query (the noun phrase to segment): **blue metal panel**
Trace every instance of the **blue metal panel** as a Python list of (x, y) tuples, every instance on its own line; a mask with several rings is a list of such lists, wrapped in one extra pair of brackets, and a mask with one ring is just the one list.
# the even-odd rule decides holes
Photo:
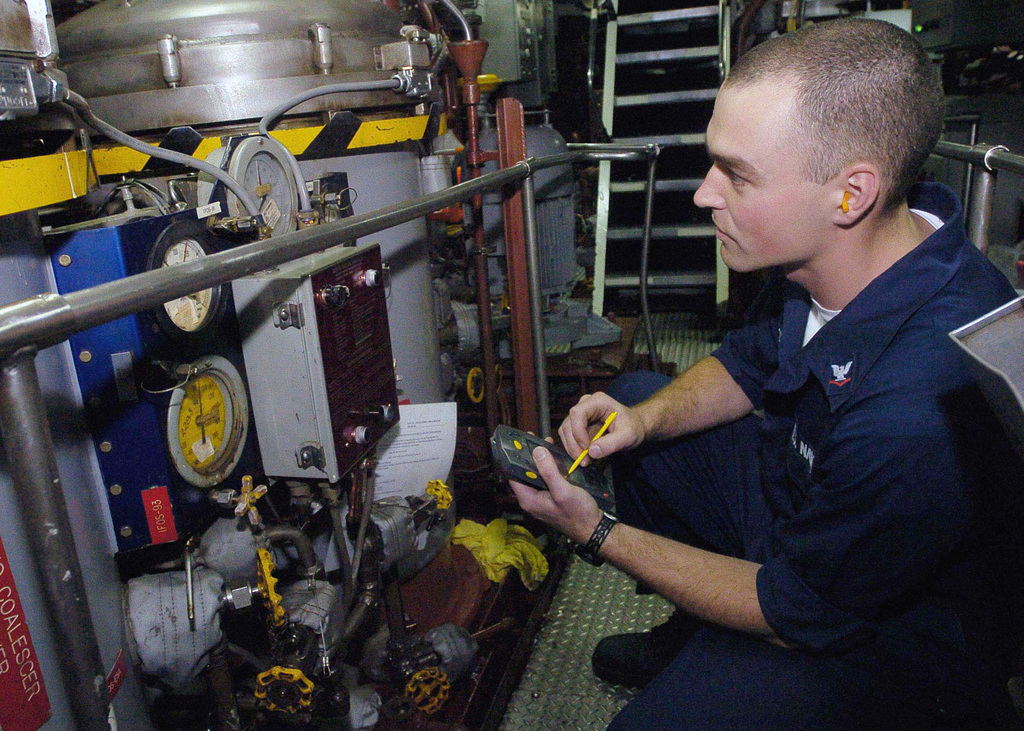
[[(212, 353), (225, 356), (245, 374), (234, 320), (222, 322), (223, 333), (205, 345), (173, 341), (161, 333), (152, 314), (141, 312), (85, 331), (69, 338), (76, 370), (106, 491), (112, 523), (120, 551), (138, 549), (153, 544), (141, 491), (157, 486), (167, 486), (177, 534), (181, 539), (200, 528), (214, 513), (205, 493), (181, 479), (170, 461), (167, 444), (166, 415), (170, 394), (150, 394), (139, 388), (148, 363), (155, 358), (184, 363)], [(50, 237), (50, 249), (58, 290), (64, 294), (144, 271), (147, 254), (160, 234), (173, 222), (189, 213), (148, 219), (118, 227), (94, 229)], [(241, 473), (258, 474), (258, 460), (250, 433), (246, 454), (230, 479), (239, 482)]]

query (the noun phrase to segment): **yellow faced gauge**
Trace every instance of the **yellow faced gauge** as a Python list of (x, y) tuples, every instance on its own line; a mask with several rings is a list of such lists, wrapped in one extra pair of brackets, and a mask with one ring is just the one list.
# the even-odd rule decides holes
[(198, 487), (211, 487), (227, 479), (241, 458), (248, 426), (248, 407), (244, 384), (237, 370), (230, 362), (219, 356), (208, 356), (190, 365), (195, 371), (186, 383), (173, 391), (168, 413), (167, 432), (172, 463), (184, 479)]

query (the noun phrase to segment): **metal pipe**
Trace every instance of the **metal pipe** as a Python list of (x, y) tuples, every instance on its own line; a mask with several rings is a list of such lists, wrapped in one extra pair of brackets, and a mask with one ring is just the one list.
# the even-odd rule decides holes
[(981, 165), (992, 171), (1006, 171), (1024, 175), (1024, 156), (1009, 152), (1006, 147), (983, 144), (970, 146), (944, 141), (939, 141), (934, 150), (934, 154), (941, 156)]
[(530, 173), (529, 165), (523, 162), (421, 197), (314, 227), (241, 246), (188, 263), (158, 269), (63, 295), (42, 294), (0, 307), (0, 358), (8, 357), (21, 347), (33, 345), (43, 348), (59, 343), (75, 333), (122, 317), (158, 307), (167, 301), (207, 288), (401, 224), (458, 202), (464, 201), (484, 191), (517, 182)]
[(303, 565), (306, 569), (311, 570), (317, 568), (317, 559), (309, 536), (298, 527), (287, 524), (266, 526), (265, 532), (266, 538), (271, 544), (282, 543), (290, 543), (294, 546)]
[(471, 28), (466, 18), (456, 4), (451, 0), (440, 0), (441, 4), (454, 16), (462, 31), (466, 41), (473, 41)]
[(522, 180), (523, 220), (529, 291), (530, 316), (533, 323), (532, 333), (533, 337), (534, 362), (540, 435), (545, 438), (551, 436), (551, 422), (550, 403), (546, 363), (546, 346), (542, 315), (539, 255), (537, 232), (535, 189), (533, 175)]
[[(472, 196), (471, 206), (473, 214), (472, 223), (476, 295), (479, 317), (480, 347), (483, 364), (485, 412), (488, 434), (493, 433), (498, 423), (497, 376), (496, 372), (497, 362), (494, 352), (485, 234), (482, 217), (482, 195)], [(463, 97), (466, 119), (466, 151), (472, 180), (483, 178), (479, 144), (479, 123), (476, 105), (479, 101), (479, 88), (475, 78), (463, 75)]]
[(648, 162), (644, 218), (639, 279), (640, 294), (642, 314), (648, 345), (651, 370), (655, 372), (660, 372), (660, 366), (654, 336), (648, 297), (648, 268), (653, 212), (653, 200), (655, 187), (657, 155), (650, 157)]
[(55, 641), (63, 660), (60, 668), (73, 713), (80, 728), (91, 730), (108, 728), (108, 702), (104, 670), (88, 604), (84, 581), (73, 541), (70, 522), (60, 483), (53, 442), (35, 364), (36, 349), (24, 348), (9, 355), (0, 368), (0, 426), (11, 476), (26, 534), (41, 582)]
[(989, 231), (991, 223), (996, 179), (996, 174), (987, 169), (977, 167), (975, 174), (968, 214), (967, 231), (968, 237), (981, 252), (987, 254), (989, 246)]

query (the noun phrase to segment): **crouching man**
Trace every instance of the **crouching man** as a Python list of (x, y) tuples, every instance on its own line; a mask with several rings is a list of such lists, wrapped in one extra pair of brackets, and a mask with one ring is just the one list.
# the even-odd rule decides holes
[(673, 380), (650, 373), (620, 377), (608, 394), (584, 395), (558, 430), (563, 445), (575, 458), (612, 411), (619, 413), (608, 432), (590, 446), (590, 459), (614, 457), (617, 516), (602, 513), (587, 493), (565, 481), (543, 448), (534, 455), (548, 492), (512, 483), (521, 507), (671, 601), (679, 609), (668, 623), (649, 632), (608, 637), (594, 650), (594, 670), (610, 682), (646, 687), (611, 724), (613, 729), (723, 729), (1001, 727), (1012, 721), (1003, 684), (1020, 645), (1007, 633), (1007, 598), (1001, 574), (1014, 570), (999, 521), (1010, 515), (998, 476), (1021, 477), (1011, 456), (993, 448), (1002, 436), (947, 333), (1010, 300), (1015, 291), (965, 237), (961, 206), (948, 188), (915, 182), (942, 129), (943, 99), (938, 73), (913, 37), (885, 22), (852, 19), (812, 26), (757, 46), (740, 59), (721, 88), (706, 135), (712, 166), (694, 198), (712, 213), (723, 260), (733, 271), (771, 270), (773, 274), (742, 328), (728, 335), (720, 349)]

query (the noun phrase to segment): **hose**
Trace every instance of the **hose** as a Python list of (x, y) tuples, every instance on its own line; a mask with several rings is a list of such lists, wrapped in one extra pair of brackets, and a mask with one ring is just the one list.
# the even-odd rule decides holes
[(452, 0), (440, 0), (441, 4), (450, 12), (454, 15), (463, 32), (466, 41), (472, 41), (472, 30), (465, 16)]
[(365, 91), (388, 90), (398, 90), (401, 86), (401, 81), (395, 78), (384, 80), (346, 82), (315, 87), (299, 94), (287, 100), (271, 110), (259, 122), (259, 134), (267, 135), (281, 116), (291, 109), (308, 100), (330, 94)]
[(218, 167), (189, 155), (148, 144), (116, 128), (95, 116), (87, 100), (78, 93), (68, 90), (66, 102), (77, 111), (85, 123), (108, 138), (125, 146), (153, 157), (196, 169), (209, 175), (221, 182), (238, 198), (250, 216), (256, 217), (261, 215), (260, 207), (250, 194), (244, 189), (240, 183)]

